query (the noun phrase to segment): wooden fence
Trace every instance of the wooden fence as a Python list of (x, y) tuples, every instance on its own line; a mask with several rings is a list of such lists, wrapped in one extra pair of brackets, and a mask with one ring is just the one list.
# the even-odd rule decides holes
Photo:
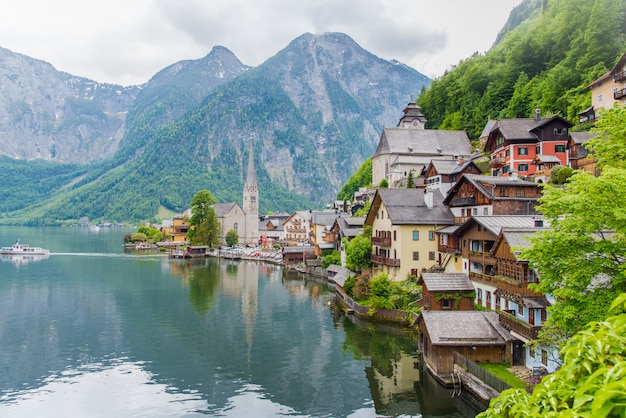
[(459, 366), (495, 390), (499, 392), (512, 387), (472, 361), (468, 359), (456, 351), (454, 354), (454, 362)]

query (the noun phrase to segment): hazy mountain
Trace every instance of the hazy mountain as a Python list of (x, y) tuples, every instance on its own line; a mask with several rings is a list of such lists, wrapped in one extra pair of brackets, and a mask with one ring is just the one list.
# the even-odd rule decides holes
[[(47, 159), (67, 162), (102, 160), (85, 167), (63, 166), (63, 179), (54, 190), (37, 195), (39, 203), (11, 216), (43, 222), (88, 216), (92, 219), (125, 220), (149, 219), (166, 210), (179, 211), (185, 209), (196, 190), (208, 189), (222, 201), (240, 201), (249, 140), (253, 142), (261, 194), (260, 201), (261, 211), (302, 209), (308, 205), (319, 206), (333, 199), (340, 186), (373, 152), (383, 126), (395, 125), (407, 103), (429, 84), (429, 79), (413, 69), (394, 61), (383, 60), (364, 50), (345, 34), (330, 33), (318, 36), (304, 34), (257, 68), (246, 67), (227, 49), (217, 46), (203, 59), (177, 63), (162, 70), (144, 85), (123, 90), (134, 93), (127, 101), (119, 100), (118, 114), (128, 114), (117, 127), (125, 135), (108, 148), (104, 158), (91, 153), (83, 159), (60, 158), (58, 152)], [(31, 93), (33, 102), (57, 95), (44, 89), (50, 78), (60, 77), (49, 64), (31, 60), (52, 73), (37, 80), (43, 97)], [(21, 64), (16, 73), (36, 78), (42, 71), (26, 72)], [(16, 206), (4, 207), (0, 202), (0, 212), (13, 212)], [(23, 141), (37, 142), (24, 130)], [(66, 181), (72, 170), (76, 172), (76, 179)]]

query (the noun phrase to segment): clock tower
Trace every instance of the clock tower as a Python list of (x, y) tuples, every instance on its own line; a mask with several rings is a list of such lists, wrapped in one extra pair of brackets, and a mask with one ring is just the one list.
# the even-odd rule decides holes
[(246, 178), (243, 189), (243, 211), (245, 215), (245, 229), (244, 234), (240, 238), (241, 243), (257, 245), (260, 237), (259, 232), (259, 214), (258, 205), (259, 197), (254, 160), (252, 141), (250, 141), (250, 145), (249, 158)]

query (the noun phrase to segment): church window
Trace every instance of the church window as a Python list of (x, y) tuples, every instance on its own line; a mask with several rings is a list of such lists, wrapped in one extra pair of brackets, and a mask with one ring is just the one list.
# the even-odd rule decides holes
[(235, 231), (236, 232), (238, 232), (238, 223), (234, 223), (233, 228)]

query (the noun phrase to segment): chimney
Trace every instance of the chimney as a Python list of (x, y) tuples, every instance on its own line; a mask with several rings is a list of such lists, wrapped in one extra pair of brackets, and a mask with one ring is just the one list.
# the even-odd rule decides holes
[(426, 206), (429, 210), (433, 208), (434, 200), (434, 193), (432, 188), (428, 187), (426, 187), (424, 191), (424, 202)]
[(534, 120), (536, 121), (540, 121), (541, 119), (541, 110), (539, 109), (535, 109), (535, 113)]
[(461, 157), (459, 159), (458, 157), (457, 163), (458, 161), (458, 165), (462, 165), (464, 163), (464, 159), (465, 158)]

